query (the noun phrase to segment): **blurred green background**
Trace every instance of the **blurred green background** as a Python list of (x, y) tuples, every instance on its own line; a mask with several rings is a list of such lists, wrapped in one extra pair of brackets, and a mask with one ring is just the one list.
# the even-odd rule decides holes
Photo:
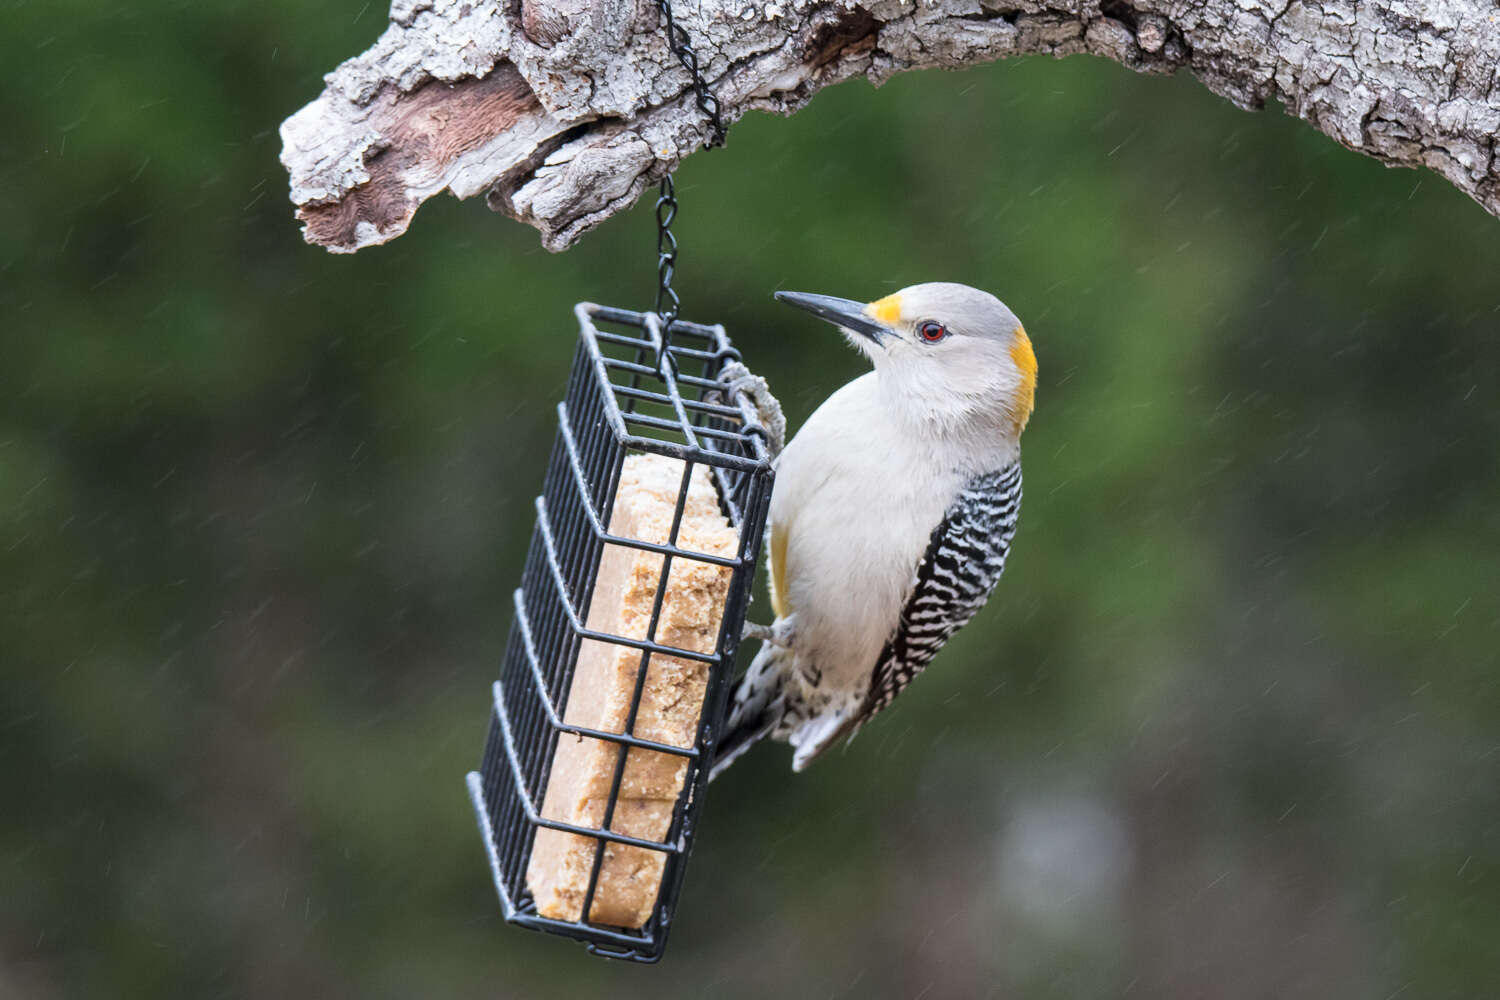
[(572, 343), (575, 299), (647, 307), (654, 277), (649, 204), (609, 223), (563, 257), (540, 252), (535, 234), (472, 203), (436, 200), (396, 244), (338, 258), (302, 244), (286, 198), (276, 125), (320, 91), (320, 74), (370, 43), (382, 27), (380, 3), (6, 4), (0, 155), (0, 995), (7, 997), (1079, 997), (1475, 997), (1500, 995), (1500, 271), (1500, 224), (1431, 173), (1386, 170), (1275, 111), (1245, 115), (1187, 78), (1142, 78), (1106, 61), (1033, 59), (828, 90), (790, 121), (754, 115), (679, 173), (684, 315), (725, 324), (798, 421), (862, 365), (832, 331), (771, 301), (778, 286), (871, 299), (916, 280), (958, 279), (996, 291), (1026, 321), (1042, 365), (1038, 409), (1026, 436), (1026, 511), (998, 597), (912, 689), (848, 748), (793, 778), (784, 747), (757, 751), (712, 788), (666, 961), (655, 968), (609, 963), (502, 923), (461, 777), (477, 761), (516, 578)]

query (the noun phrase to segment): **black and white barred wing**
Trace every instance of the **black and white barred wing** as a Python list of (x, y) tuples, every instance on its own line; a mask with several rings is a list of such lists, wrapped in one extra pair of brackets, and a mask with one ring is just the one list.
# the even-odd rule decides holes
[(922, 671), (956, 630), (968, 622), (982, 608), (1002, 574), (1018, 521), (1022, 491), (1021, 467), (1019, 460), (998, 471), (975, 477), (964, 487), (933, 532), (896, 631), (882, 651), (873, 672), (872, 682), (854, 726), (861, 725), (883, 709)]

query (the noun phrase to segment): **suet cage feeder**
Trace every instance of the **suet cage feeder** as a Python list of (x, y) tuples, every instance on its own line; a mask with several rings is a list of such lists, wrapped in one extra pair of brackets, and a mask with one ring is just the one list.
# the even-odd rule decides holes
[[(694, 836), (716, 740), (722, 728), (728, 691), (761, 543), (773, 478), (768, 436), (748, 398), (719, 382), (726, 363), (740, 360), (722, 327), (674, 321), (664, 333), (659, 316), (584, 303), (575, 307), (580, 336), (552, 450), (521, 582), (514, 592), (514, 617), (493, 701), (482, 765), (466, 778), (505, 917), (510, 923), (579, 939), (598, 955), (649, 962), (662, 956)], [(626, 459), (636, 455), (665, 456), (683, 467), (665, 540), (647, 541), (610, 530)], [(628, 635), (592, 627), (591, 603), (605, 551), (647, 553), (660, 564), (644, 634)], [(653, 661), (706, 667), (701, 714), (683, 746), (639, 735), (642, 694)], [(708, 635), (696, 650), (659, 642), (663, 601), (674, 566), (708, 567), (727, 578), (717, 636)], [(548, 785), (562, 742), (607, 747), (612, 762), (607, 794), (582, 823), (546, 817)], [(569, 705), (582, 646), (603, 643), (626, 667), (624, 724), (602, 728), (572, 724)], [(663, 837), (640, 837), (621, 831), (621, 791), (627, 760), (670, 760), (682, 778), (675, 801), (662, 800)], [(542, 913), (527, 872), (537, 846), (546, 837), (588, 847), (576, 920)], [(608, 923), (597, 915), (602, 868), (630, 851), (660, 872), (659, 889), (639, 927)], [(685, 547), (679, 534), (691, 487), (703, 496), (705, 473), (723, 523), (733, 530), (733, 547), (717, 556)]]

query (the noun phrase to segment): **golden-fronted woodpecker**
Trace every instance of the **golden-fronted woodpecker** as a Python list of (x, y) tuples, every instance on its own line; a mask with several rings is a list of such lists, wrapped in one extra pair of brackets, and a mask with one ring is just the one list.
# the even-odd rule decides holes
[(768, 532), (770, 595), (775, 622), (746, 629), (763, 644), (734, 692), (711, 772), (715, 776), (763, 736), (792, 744), (795, 772), (886, 707), (984, 603), (1001, 575), (1018, 519), (1021, 497), (1020, 437), (1033, 408), (1037, 366), (1028, 336), (1011, 310), (991, 294), (957, 283), (918, 284), (868, 304), (822, 295), (778, 291), (776, 297), (834, 324), (872, 361), (874, 370), (841, 387), (816, 410), (777, 458)]

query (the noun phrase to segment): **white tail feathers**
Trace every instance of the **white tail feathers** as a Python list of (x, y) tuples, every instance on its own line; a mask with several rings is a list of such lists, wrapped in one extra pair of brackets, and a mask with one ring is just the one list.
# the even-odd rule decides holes
[(858, 702), (836, 710), (831, 706), (803, 722), (790, 734), (788, 741), (795, 749), (792, 767), (794, 772), (801, 772), (815, 759), (846, 735), (851, 737), (858, 726)]
[(716, 742), (716, 751), (709, 777), (710, 782), (757, 742), (771, 733), (781, 723), (785, 708), (782, 660), (790, 654), (783, 647), (763, 643), (733, 693), (723, 733)]

